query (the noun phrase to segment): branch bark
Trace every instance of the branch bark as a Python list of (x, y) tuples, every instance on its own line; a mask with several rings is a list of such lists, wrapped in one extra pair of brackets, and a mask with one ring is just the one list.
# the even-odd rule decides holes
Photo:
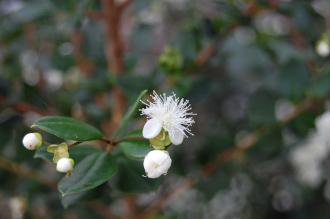
[[(115, 0), (102, 0), (102, 6), (103, 14), (106, 26), (106, 57), (108, 65), (109, 72), (113, 73), (116, 76), (120, 75), (124, 70), (124, 63), (123, 59), (124, 49), (124, 45), (122, 40), (121, 29), (121, 23), (123, 11), (119, 9), (120, 5), (116, 5)], [(115, 85), (112, 89), (112, 93), (114, 100), (112, 120), (107, 124), (112, 124), (109, 126), (104, 127), (110, 127), (105, 130), (109, 135), (115, 128), (117, 128), (121, 120), (126, 104), (126, 98), (121, 88)]]

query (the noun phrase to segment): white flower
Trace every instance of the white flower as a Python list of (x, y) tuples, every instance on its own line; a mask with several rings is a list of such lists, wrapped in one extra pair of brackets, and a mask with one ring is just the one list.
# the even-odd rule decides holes
[(330, 47), (328, 42), (327, 44), (327, 42), (323, 40), (321, 41), (318, 43), (317, 43), (316, 47), (316, 51), (318, 54), (319, 55), (322, 57), (324, 57), (328, 56), (330, 52)]
[(323, 136), (324, 136), (328, 137), (330, 134), (330, 111), (329, 111), (327, 112), (326, 112), (316, 118), (315, 123), (317, 131), (317, 132)]
[(40, 134), (38, 133), (27, 133), (23, 138), (22, 142), (25, 148), (27, 148), (29, 150), (34, 150), (41, 146), (42, 144), (42, 138)]
[(152, 178), (157, 178), (163, 175), (167, 174), (168, 169), (170, 168), (172, 160), (171, 159), (167, 151), (163, 150), (152, 150), (145, 156), (143, 164), (147, 177)]
[(163, 129), (168, 132), (171, 142), (175, 145), (181, 144), (183, 140), (188, 134), (193, 135), (189, 128), (194, 122), (194, 119), (190, 116), (197, 115), (191, 112), (190, 113), (191, 107), (188, 100), (181, 99), (177, 97), (174, 93), (170, 96), (166, 96), (166, 94), (159, 95), (154, 91), (152, 96), (152, 101), (142, 102), (147, 106), (141, 110), (141, 115), (145, 115), (148, 120), (144, 126), (143, 131), (143, 136), (148, 139), (151, 139), (157, 136), (161, 131)]
[(57, 171), (60, 172), (66, 173), (72, 170), (74, 165), (74, 160), (69, 158), (60, 158), (62, 159), (58, 160), (56, 168)]

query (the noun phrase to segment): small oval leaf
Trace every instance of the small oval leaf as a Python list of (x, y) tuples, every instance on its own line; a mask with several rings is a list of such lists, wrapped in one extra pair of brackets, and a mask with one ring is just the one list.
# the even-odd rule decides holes
[(80, 162), (78, 164), (73, 170), (71, 176), (63, 178), (58, 184), (58, 188), (62, 195), (63, 196), (85, 191), (92, 189), (102, 184), (110, 179), (117, 171), (117, 167), (113, 160), (112, 156), (106, 152), (95, 153), (90, 155), (86, 157)]
[(35, 122), (32, 126), (32, 128), (37, 128), (44, 131), (54, 135), (65, 140), (86, 141), (92, 140), (101, 139), (103, 135), (99, 130), (94, 127), (90, 125), (80, 121), (73, 118), (60, 116), (48, 116), (40, 119)]

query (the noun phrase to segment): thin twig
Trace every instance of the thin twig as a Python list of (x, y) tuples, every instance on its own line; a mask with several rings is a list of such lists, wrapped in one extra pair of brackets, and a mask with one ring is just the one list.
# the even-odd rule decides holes
[(56, 184), (55, 184), (46, 177), (31, 169), (29, 169), (10, 160), (4, 157), (0, 156), (0, 168), (4, 169), (19, 176), (29, 178), (40, 183), (45, 185), (53, 189), (56, 189)]
[(113, 144), (116, 145), (120, 143), (126, 141), (139, 140), (141, 141), (146, 139), (141, 136), (127, 136), (129, 137), (124, 137), (117, 140), (115, 140), (114, 139)]

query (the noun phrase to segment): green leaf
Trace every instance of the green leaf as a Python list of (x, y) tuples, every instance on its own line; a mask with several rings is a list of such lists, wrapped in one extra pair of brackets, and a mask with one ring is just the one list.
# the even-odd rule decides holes
[(37, 128), (54, 135), (65, 140), (86, 141), (92, 140), (101, 139), (103, 135), (99, 130), (94, 127), (90, 125), (75, 119), (69, 117), (57, 116), (48, 116), (40, 119), (35, 122), (32, 126), (32, 128)]
[(42, 146), (38, 149), (36, 151), (34, 155), (34, 158), (40, 158), (45, 160), (48, 161), (52, 162), (53, 154), (48, 152), (47, 149), (47, 147), (43, 145), (44, 146)]
[(113, 160), (112, 156), (106, 152), (95, 153), (90, 155), (86, 157), (80, 162), (75, 167), (72, 172), (71, 176), (65, 177), (58, 183), (58, 188), (61, 193), (63, 197), (64, 196), (85, 191), (92, 189), (104, 183), (110, 179), (117, 171), (117, 167)]
[(310, 78), (309, 70), (307, 68), (301, 61), (296, 60), (292, 60), (286, 64), (280, 69), (279, 80), (279, 88), (282, 94), (289, 98), (293, 100), (299, 100), (303, 97), (307, 87), (308, 87), (308, 82)]
[(67, 208), (73, 204), (81, 199), (86, 195), (85, 192), (81, 192), (83, 193), (77, 193), (69, 195), (62, 197), (61, 202), (64, 208)]
[(328, 96), (330, 93), (330, 73), (328, 72), (325, 74), (321, 75), (312, 81), (308, 91), (308, 95), (312, 97), (320, 98)]
[(92, 154), (96, 153), (101, 152), (101, 150), (95, 147), (88, 145), (79, 145), (69, 149), (70, 158), (74, 159), (75, 163), (79, 163), (81, 161), (86, 157)]
[(152, 148), (150, 146), (148, 141), (146, 140), (128, 140), (130, 141), (126, 141), (119, 144), (119, 146), (125, 155), (130, 158), (135, 159), (143, 159), (146, 155)]
[(120, 124), (118, 129), (117, 130), (114, 134), (114, 136), (119, 137), (123, 135), (125, 130), (126, 130), (128, 123), (132, 118), (135, 114), (139, 107), (141, 102), (140, 102), (143, 97), (147, 92), (147, 90), (143, 90), (139, 95), (134, 103), (129, 109), (124, 116)]
[(162, 177), (155, 179), (151, 179), (144, 176), (145, 174), (142, 162), (140, 161), (139, 161), (124, 159), (119, 160), (118, 184), (119, 189), (124, 192), (133, 193), (140, 193), (152, 191), (156, 189), (161, 183), (163, 179), (163, 177)]

